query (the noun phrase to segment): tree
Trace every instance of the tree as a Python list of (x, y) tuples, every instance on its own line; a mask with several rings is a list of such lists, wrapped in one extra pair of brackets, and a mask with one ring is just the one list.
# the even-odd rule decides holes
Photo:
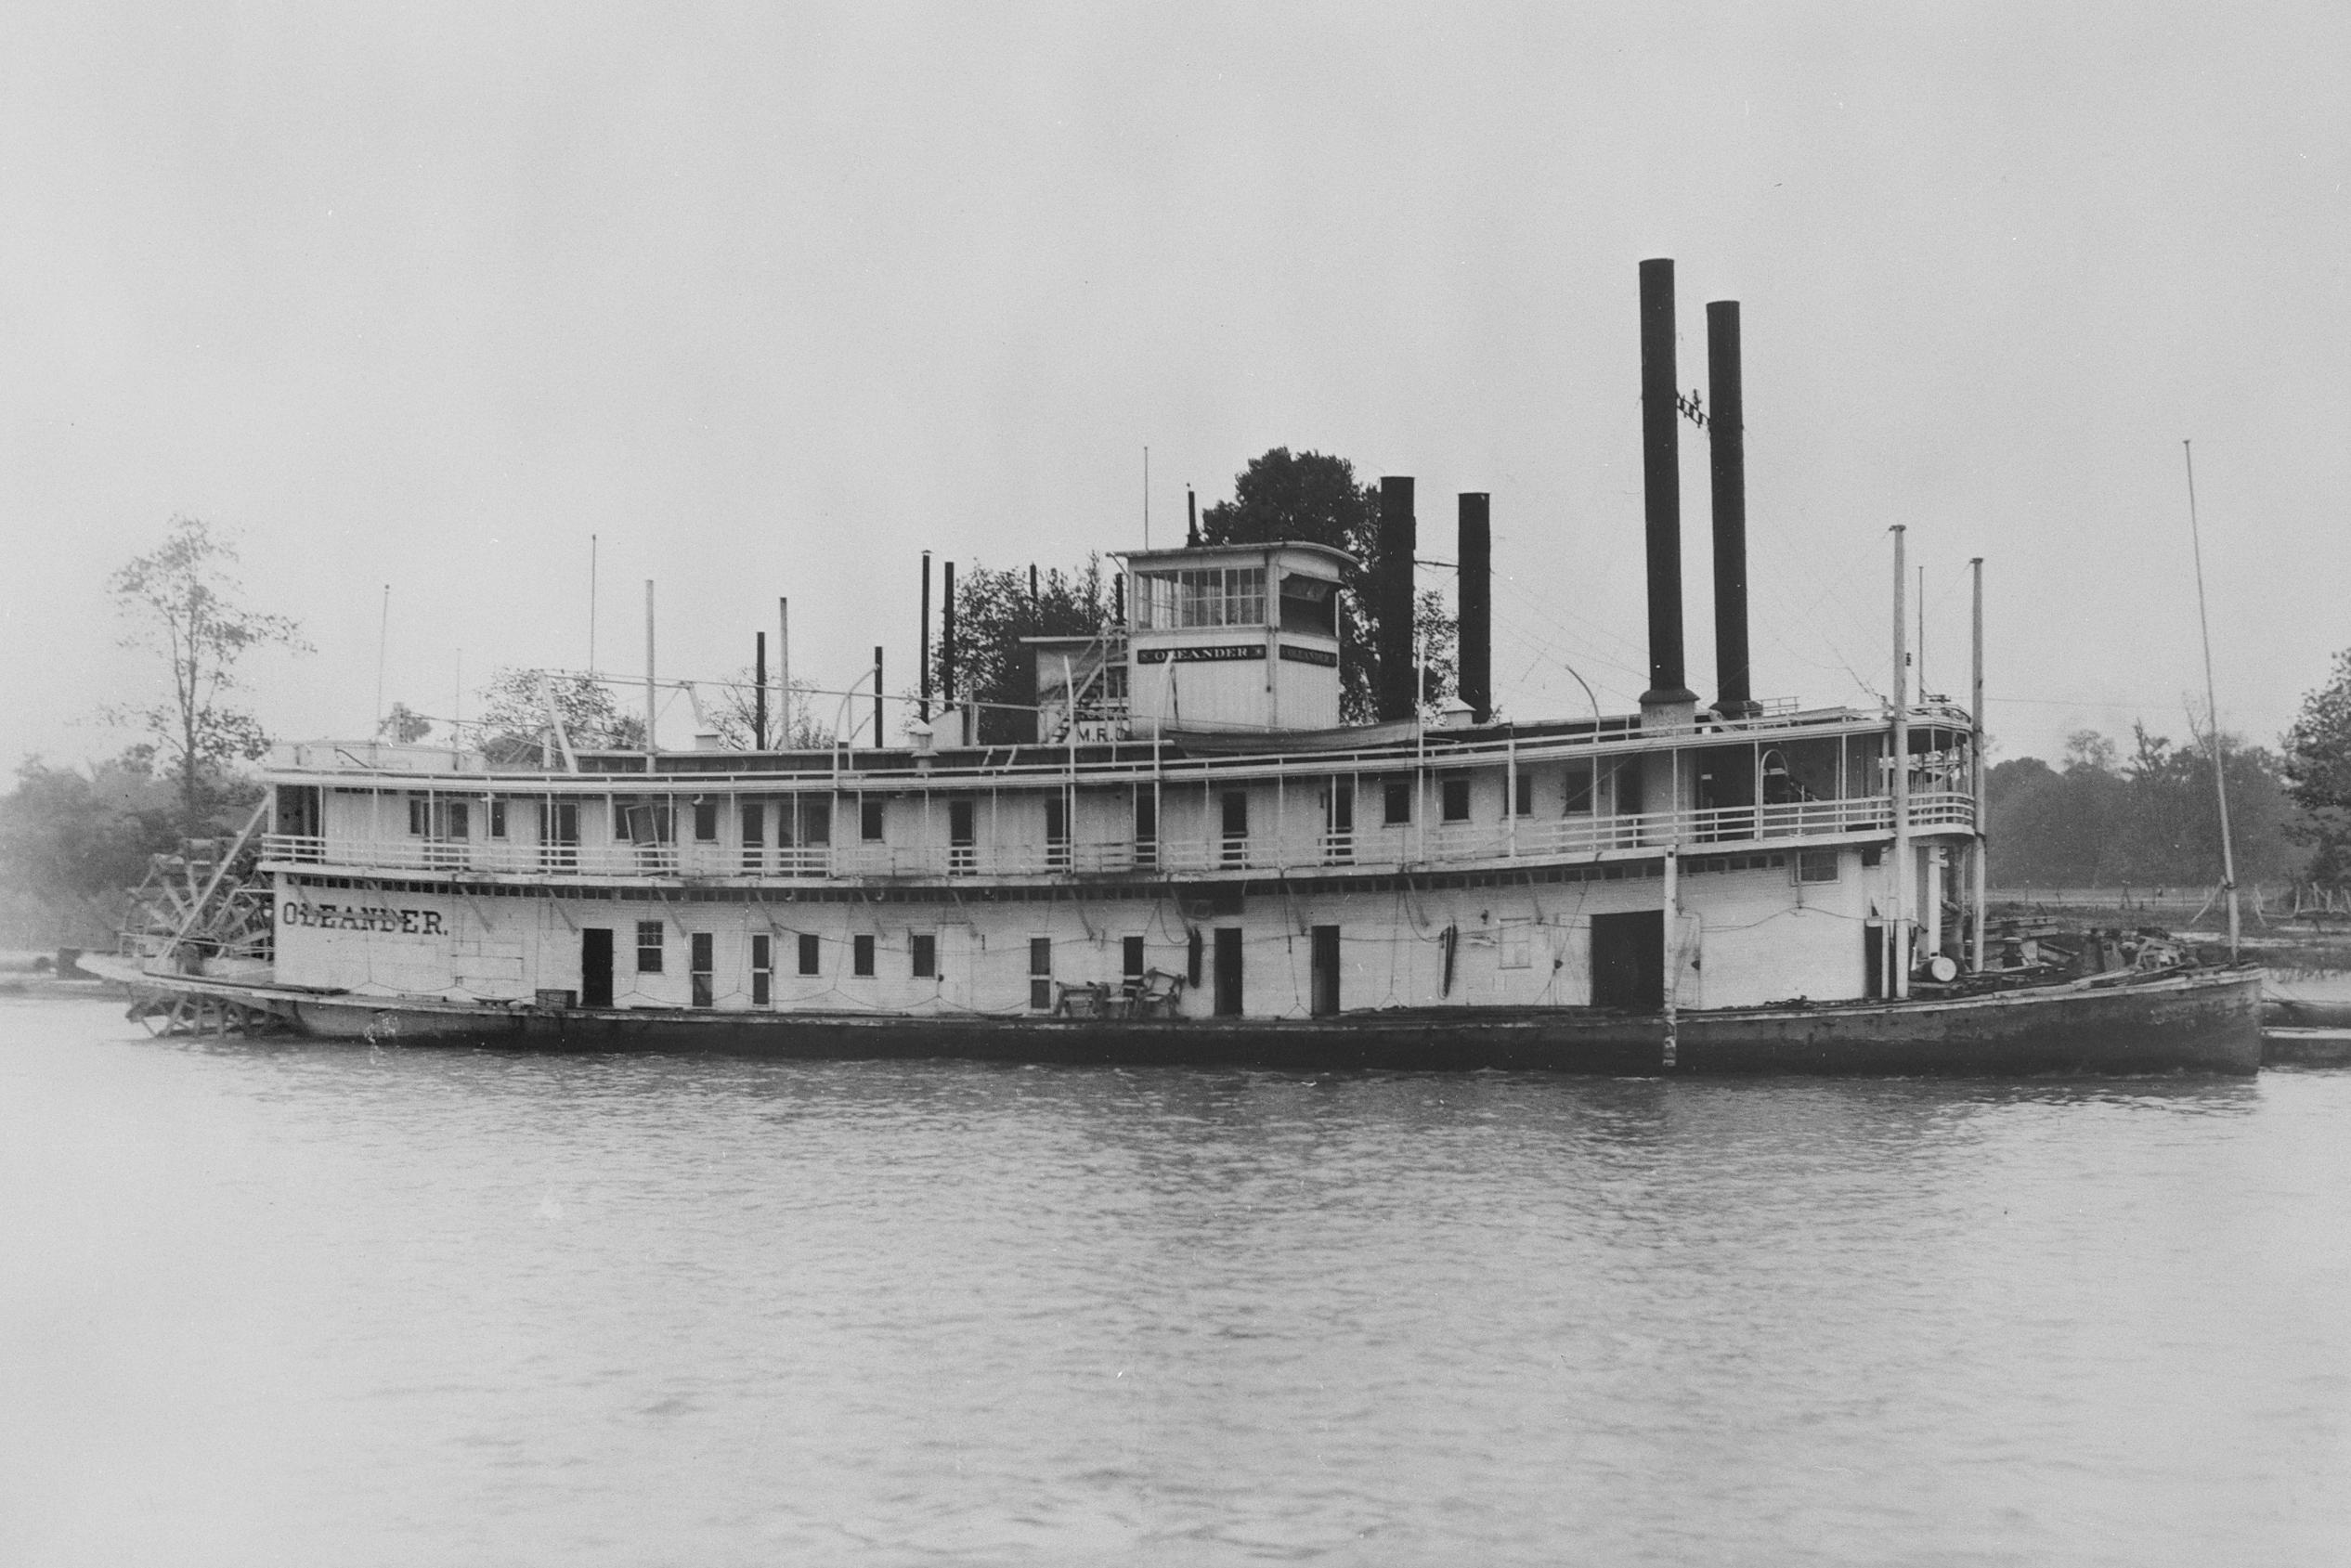
[[(1368, 723), (1376, 718), (1380, 605), (1370, 589), (1380, 553), (1378, 486), (1358, 483), (1350, 461), (1335, 456), (1275, 447), (1250, 461), (1235, 478), (1233, 500), (1211, 505), (1201, 515), (1202, 542), (1219, 544), (1298, 540), (1331, 545), (1348, 552), (1356, 564), (1342, 570), (1341, 640), (1343, 723)], [(1423, 712), (1433, 716), (1455, 691), (1458, 626), (1438, 591), (1415, 594), (1415, 627), (1423, 653)]]
[(32, 900), (50, 930), (92, 940), (111, 932), (118, 921), (123, 893), (144, 875), (150, 854), (172, 849), (180, 836), (173, 781), (157, 779), (148, 765), (150, 748), (136, 747), (115, 759), (96, 764), (85, 772), (28, 758), (18, 767), (16, 788), (0, 799), (0, 882)]
[(132, 624), (122, 644), (162, 655), (171, 684), (168, 701), (110, 706), (109, 721), (143, 730), (177, 779), (182, 832), (196, 836), (219, 805), (216, 777), (235, 761), (259, 758), (269, 741), (257, 718), (224, 700), (240, 687), (237, 667), (246, 654), (269, 645), (307, 653), (294, 619), (248, 609), (240, 602), (240, 587), (228, 569), (239, 558), (233, 546), (200, 518), (174, 517), (162, 547), (127, 564), (110, 577), (108, 586), (121, 614)]
[[(1098, 554), (1072, 570), (996, 569), (976, 566), (957, 579), (955, 595), (956, 636), (954, 653), (958, 699), (980, 703), (976, 739), (982, 745), (1018, 744), (1036, 739), (1034, 706), (1037, 701), (1033, 658), (1020, 639), (1044, 636), (1101, 636), (1111, 628), (1113, 607)], [(942, 668), (946, 654), (942, 638), (934, 654), (934, 668)]]
[(2301, 810), (2294, 836), (2314, 849), (2307, 874), (2315, 880), (2333, 883), (2351, 875), (2351, 648), (2337, 654), (2328, 684), (2306, 693), (2300, 713), (2286, 735), (2281, 770), (2287, 793)]
[(411, 710), (403, 703), (396, 702), (390, 711), (377, 727), (377, 736), (399, 744), (412, 744), (425, 739), (432, 728), (432, 720)]
[[(738, 669), (730, 680), (718, 686), (715, 697), (706, 698), (704, 716), (728, 748), (742, 750), (754, 749), (756, 739), (756, 672), (747, 667)], [(777, 704), (773, 685), (770, 686), (771, 709), (767, 716), (769, 747), (789, 750), (824, 749), (833, 745), (833, 731), (815, 720), (810, 698), (811, 689), (806, 681), (793, 680), (787, 703)]]
[(532, 669), (502, 666), (479, 693), (485, 703), (479, 721), (483, 753), (494, 767), (528, 767), (540, 763), (557, 745), (549, 718), (548, 699), (551, 695), (567, 738), (575, 750), (641, 750), (645, 743), (643, 718), (622, 715), (608, 685), (593, 675), (544, 673)]

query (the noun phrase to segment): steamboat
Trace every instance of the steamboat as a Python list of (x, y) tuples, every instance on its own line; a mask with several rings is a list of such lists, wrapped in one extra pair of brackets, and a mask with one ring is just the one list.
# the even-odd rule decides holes
[[(2259, 970), (2192, 965), (2161, 945), (2096, 973), (2016, 969), (1988, 940), (1984, 912), (1981, 574), (1973, 706), (1908, 695), (1899, 527), (1895, 531), (1893, 695), (1871, 708), (1755, 702), (1749, 692), (1737, 304), (1708, 306), (1718, 696), (1708, 706), (1684, 684), (1672, 264), (1646, 262), (1641, 279), (1650, 685), (1634, 713), (1522, 721), (1499, 717), (1490, 699), (1489, 497), (1459, 496), (1460, 707), (1427, 719), (1411, 638), (1417, 520), (1412, 479), (1382, 480), (1375, 559), (1360, 564), (1378, 623), (1375, 723), (1342, 725), (1342, 602), (1357, 562), (1327, 543), (1275, 538), (1118, 553), (1118, 623), (1096, 637), (1031, 641), (1037, 700), (1022, 737), (983, 737), (976, 706), (955, 698), (952, 608), (943, 626), (940, 706), (926, 693), (897, 745), (885, 737), (877, 649), (871, 726), (823, 748), (656, 746), (650, 584), (644, 745), (626, 752), (577, 746), (552, 695), (536, 757), (372, 742), (282, 747), (246, 844), (221, 854), (115, 963), (148, 1015), (341, 1038), (532, 1047), (714, 1049), (790, 1056), (941, 1056), (1045, 1061), (1663, 1072), (2253, 1072), (2259, 1063)], [(253, 935), (224, 940), (209, 914), (241, 903)]]

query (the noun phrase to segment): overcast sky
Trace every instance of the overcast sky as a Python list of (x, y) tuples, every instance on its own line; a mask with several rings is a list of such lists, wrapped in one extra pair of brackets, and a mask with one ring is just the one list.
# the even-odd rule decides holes
[[(186, 512), (238, 531), (251, 602), (301, 617), (317, 652), (253, 661), (251, 702), (283, 736), (364, 733), (375, 715), (380, 608), (392, 589), (386, 696), (442, 715), (497, 666), (586, 664), (591, 534), (601, 536), (600, 662), (641, 669), (643, 579), (658, 579), (663, 674), (722, 676), (791, 596), (796, 673), (840, 684), (882, 643), (912, 673), (919, 550), (986, 565), (1056, 564), (1143, 543), (1145, 446), (1154, 541), (1177, 538), (1187, 483), (1216, 500), (1249, 457), (1279, 444), (1419, 478), (1423, 553), (1450, 556), (1456, 491), (1493, 493), (1499, 698), (1521, 718), (1583, 711), (1570, 666), (1623, 709), (1643, 686), (1636, 264), (1678, 260), (1683, 386), (1704, 383), (1704, 302), (1744, 304), (1757, 694), (1862, 701), (1889, 676), (1890, 524), (1903, 523), (1927, 581), (1927, 686), (1965, 696), (1968, 557), (1987, 558), (1992, 725), (2000, 755), (2053, 754), (2072, 727), (2184, 734), (2183, 701), (2201, 689), (2181, 439), (2193, 436), (2223, 722), (2271, 742), (2351, 637), (2351, 418), (2343, 380), (2351, 361), (2351, 11), (2331, 6), (757, 6), (17, 5), (0, 15), (1, 760), (102, 755), (123, 742), (85, 718), (155, 675), (116, 647), (103, 578)], [(1704, 448), (1684, 440), (1691, 683), (1713, 694)]]

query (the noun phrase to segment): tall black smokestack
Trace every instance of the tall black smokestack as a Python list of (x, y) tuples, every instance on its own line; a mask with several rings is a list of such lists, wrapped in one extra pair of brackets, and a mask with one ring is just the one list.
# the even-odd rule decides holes
[(1651, 688), (1639, 699), (1643, 706), (1696, 703), (1695, 694), (1685, 685), (1680, 551), (1677, 386), (1673, 264), (1669, 259), (1650, 259), (1639, 264), (1645, 514)]
[(1486, 724), (1492, 718), (1491, 667), (1490, 497), (1485, 493), (1461, 493), (1459, 497), (1458, 567), (1460, 587), (1458, 684), (1460, 698), (1472, 711), (1474, 723)]
[(917, 718), (927, 725), (930, 720), (932, 696), (930, 628), (931, 600), (931, 552), (924, 550), (921, 553), (921, 573), (918, 647), (919, 651), (919, 695)]
[(1418, 710), (1413, 628), (1414, 558), (1417, 547), (1413, 478), (1407, 476), (1383, 476), (1381, 481), (1379, 582), (1379, 686), (1374, 705), (1381, 721), (1412, 717)]
[(1719, 698), (1716, 711), (1727, 718), (1744, 717), (1757, 711), (1752, 700), (1747, 605), (1742, 381), (1739, 304), (1732, 300), (1708, 304), (1710, 457), (1716, 639)]

